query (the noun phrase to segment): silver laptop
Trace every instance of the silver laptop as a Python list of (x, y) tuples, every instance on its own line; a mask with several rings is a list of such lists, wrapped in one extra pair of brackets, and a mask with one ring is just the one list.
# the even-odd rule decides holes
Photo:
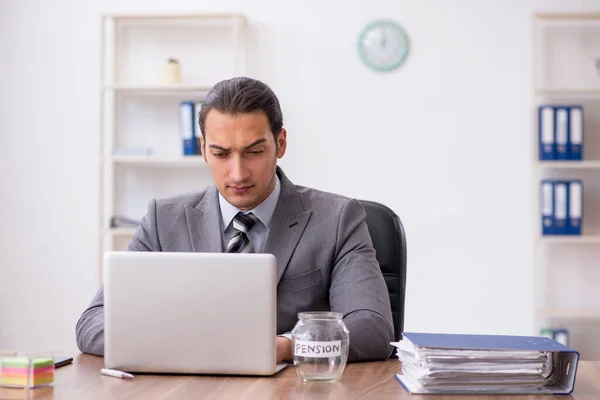
[(183, 253), (155, 252), (107, 252), (104, 257), (105, 367), (132, 372), (165, 373), (250, 375), (272, 375), (287, 364), (276, 365), (276, 258), (269, 254)]

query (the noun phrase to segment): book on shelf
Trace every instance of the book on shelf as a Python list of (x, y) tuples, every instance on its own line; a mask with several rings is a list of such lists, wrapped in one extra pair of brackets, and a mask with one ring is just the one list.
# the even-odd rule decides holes
[(188, 156), (201, 155), (201, 146), (200, 139), (201, 133), (198, 121), (198, 118), (201, 105), (201, 101), (189, 100), (181, 101), (179, 105), (179, 129), (183, 147), (182, 152), (184, 156)]
[(199, 123), (199, 116), (200, 110), (202, 103), (201, 101), (196, 101), (194, 104), (194, 136), (196, 143), (196, 154), (201, 156), (202, 152), (201, 143), (200, 139), (201, 135), (201, 131)]
[(540, 331), (540, 336), (547, 337), (547, 338), (555, 340), (560, 343), (566, 346), (569, 346), (570, 340), (569, 330), (565, 328), (541, 328)]

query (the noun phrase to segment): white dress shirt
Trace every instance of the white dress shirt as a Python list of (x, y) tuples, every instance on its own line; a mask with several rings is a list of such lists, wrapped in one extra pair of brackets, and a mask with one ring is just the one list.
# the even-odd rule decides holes
[[(279, 199), (281, 188), (279, 177), (276, 176), (276, 183), (275, 187), (271, 193), (266, 199), (253, 209), (246, 211), (242, 211), (244, 214), (252, 212), (258, 220), (254, 226), (247, 233), (249, 239), (252, 244), (255, 253), (259, 253), (263, 252), (272, 218)], [(241, 211), (236, 207), (232, 205), (219, 193), (219, 203), (221, 215), (221, 220), (223, 247), (226, 250), (228, 242), (236, 233), (232, 223), (233, 219), (237, 213)]]

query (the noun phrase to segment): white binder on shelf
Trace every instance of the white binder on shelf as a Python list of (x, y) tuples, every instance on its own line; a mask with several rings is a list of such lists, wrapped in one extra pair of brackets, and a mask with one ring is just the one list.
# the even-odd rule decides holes
[(556, 159), (561, 160), (565, 160), (569, 159), (569, 145), (568, 141), (569, 135), (569, 122), (568, 124), (569, 114), (568, 109), (563, 107), (557, 107), (555, 110), (555, 130), (556, 152)]
[(556, 148), (554, 126), (554, 107), (546, 105), (547, 106), (540, 106), (538, 110), (539, 138), (539, 160), (554, 160), (555, 158)]
[(568, 219), (569, 223), (568, 228), (568, 234), (573, 235), (581, 235), (582, 229), (583, 200), (583, 184), (581, 180), (573, 180), (569, 182), (569, 212)]
[(555, 204), (554, 213), (554, 233), (560, 235), (567, 234), (568, 230), (567, 228), (568, 218), (568, 195), (569, 183), (564, 181), (556, 181), (554, 184), (554, 206)]
[(545, 180), (541, 182), (541, 202), (542, 228), (542, 235), (550, 235), (554, 233), (554, 194), (553, 196), (554, 185), (551, 180)]
[(570, 159), (575, 160), (583, 160), (583, 106), (572, 106), (569, 111), (570, 111), (569, 121), (570, 125), (569, 133)]

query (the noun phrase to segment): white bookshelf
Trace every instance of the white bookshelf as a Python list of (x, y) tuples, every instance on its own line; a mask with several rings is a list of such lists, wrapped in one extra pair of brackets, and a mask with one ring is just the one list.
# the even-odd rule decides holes
[[(580, 351), (583, 359), (597, 359), (600, 355), (600, 344), (595, 339), (600, 333), (600, 298), (597, 294), (600, 283), (600, 72), (597, 68), (600, 64), (600, 14), (535, 14), (533, 20), (532, 76), (533, 80), (532, 141), (533, 157), (534, 217), (535, 246), (534, 253), (534, 285), (536, 329), (547, 328), (565, 328), (569, 330), (571, 339), (570, 345)], [(583, 161), (538, 161), (538, 122), (537, 107), (542, 104), (581, 104), (584, 108), (584, 134)], [(582, 179), (584, 187), (582, 235), (541, 235), (540, 181), (544, 179)]]
[[(245, 74), (247, 36), (247, 25), (245, 17), (239, 14), (214, 14), (184, 13), (180, 14), (107, 14), (102, 17), (101, 29), (100, 126), (99, 144), (100, 176), (98, 282), (102, 283), (102, 259), (105, 251), (125, 249), (136, 228), (130, 227), (111, 227), (111, 216), (122, 216), (139, 221), (146, 212), (148, 203), (152, 198), (166, 197), (201, 189), (212, 184), (212, 178), (201, 155), (184, 156), (179, 124), (179, 102), (184, 101), (202, 101), (212, 86), (221, 80)], [(161, 82), (160, 69), (169, 58), (176, 58), (180, 64), (181, 78), (178, 83), (166, 84)]]

